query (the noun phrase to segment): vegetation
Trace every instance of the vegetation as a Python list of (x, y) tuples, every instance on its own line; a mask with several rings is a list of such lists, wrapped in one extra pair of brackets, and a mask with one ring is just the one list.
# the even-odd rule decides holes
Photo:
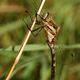
[[(80, 80), (80, 40), (80, 0), (46, 0), (46, 2), (42, 11), (41, 15), (44, 13), (49, 11), (53, 18), (60, 27), (61, 28), (56, 40), (55, 51), (56, 49), (56, 80)], [(32, 24), (29, 14), (32, 16), (32, 21), (34, 18), (35, 14), (39, 7), (41, 0), (0, 0), (0, 49), (0, 79), (3, 80), (4, 80), (10, 69), (13, 63), (18, 51), (20, 47), (20, 45), (25, 35), (26, 31), (28, 31), (28, 29), (26, 25), (23, 20), (24, 19), (30, 28), (31, 22)], [(43, 29), (40, 33), (39, 31), (39, 35), (35, 37), (32, 35), (31, 35), (27, 45), (22, 56), (13, 73), (11, 77), (11, 80), (50, 80), (50, 51), (48, 47), (46, 42), (46, 38), (44, 32), (44, 30)], [(25, 10), (29, 11), (29, 13), (26, 13)], [(33, 33), (35, 34), (38, 32), (36, 31)], [(35, 26), (38, 27), (39, 27), (39, 25)]]

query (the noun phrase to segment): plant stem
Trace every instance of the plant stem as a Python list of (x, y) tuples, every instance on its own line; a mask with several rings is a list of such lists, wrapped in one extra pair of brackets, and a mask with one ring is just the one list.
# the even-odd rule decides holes
[[(10, 80), (10, 77), (12, 73), (13, 72), (15, 67), (18, 63), (20, 59), (21, 56), (26, 44), (28, 41), (31, 34), (31, 31), (30, 31), (27, 33), (26, 34), (21, 45), (20, 49), (16, 58), (8, 74), (6, 78), (4, 79), (6, 80)], [(38, 10), (37, 14), (41, 14), (40, 13), (46, 0), (42, 0), (42, 2)], [(31, 27), (31, 29), (32, 31), (36, 23), (36, 17), (35, 17)]]

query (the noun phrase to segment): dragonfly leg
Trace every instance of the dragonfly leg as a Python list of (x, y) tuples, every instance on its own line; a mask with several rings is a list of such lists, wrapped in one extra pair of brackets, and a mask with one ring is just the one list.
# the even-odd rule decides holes
[(38, 15), (42, 20), (46, 22), (46, 19), (45, 19), (40, 15), (36, 13), (36, 19)]
[[(39, 27), (33, 30), (31, 30), (28, 26), (28, 25), (23, 18), (25, 24), (26, 24), (27, 27), (29, 31), (31, 31), (32, 34), (35, 38), (37, 36), (42, 29), (44, 27)], [(35, 35), (34, 32), (36, 31), (38, 31)]]
[(31, 29), (27, 26), (29, 25), (25, 22), (24, 18), (23, 20), (29, 31), (31, 31)]
[(32, 22), (33, 20), (30, 13), (26, 10), (25, 9), (25, 14), (26, 12), (29, 16), (31, 20)]
[(37, 25), (41, 25), (41, 21), (38, 20), (38, 15), (40, 15), (36, 13), (35, 15), (36, 19), (36, 23)]
[[(31, 31), (34, 32), (36, 31), (38, 32), (32, 36), (36, 37), (38, 34), (39, 34), (43, 27), (39, 27)], [(38, 30), (39, 31), (37, 31), (37, 30)]]

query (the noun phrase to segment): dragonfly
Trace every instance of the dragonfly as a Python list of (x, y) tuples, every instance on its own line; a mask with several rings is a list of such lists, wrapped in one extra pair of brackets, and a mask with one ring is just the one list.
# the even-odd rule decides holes
[(47, 38), (47, 43), (50, 49), (51, 53), (51, 80), (54, 80), (55, 78), (55, 63), (56, 65), (55, 61), (56, 63), (55, 58), (55, 51), (54, 47), (55, 41), (56, 36), (60, 29), (59, 25), (58, 27), (57, 24), (53, 21), (52, 17), (50, 17), (49, 13), (47, 13), (42, 17), (40, 17), (44, 20), (42, 21), (44, 26), (43, 26), (45, 33), (45, 34)]
[[(28, 26), (27, 24), (27, 27), (29, 30), (30, 31), (33, 33), (33, 31), (35, 31), (39, 29), (41, 29), (38, 31), (41, 31), (43, 29), (45, 32), (45, 36), (47, 40), (47, 43), (50, 49), (51, 53), (51, 80), (54, 80), (55, 78), (55, 61), (56, 63), (55, 58), (55, 51), (54, 47), (56, 36), (60, 29), (60, 28), (55, 22), (49, 14), (49, 12), (48, 12), (41, 16), (39, 13), (41, 12), (39, 10), (41, 9), (39, 8), (38, 12), (35, 14), (35, 18), (33, 22), (33, 26), (35, 24), (41, 25), (41, 27), (39, 28), (34, 29), (36, 30), (31, 30)], [(19, 60), (22, 53), (25, 45), (26, 45), (27, 40), (26, 39), (27, 36), (26, 35), (23, 41), (22, 45), (19, 51), (19, 56), (16, 57), (15, 62), (14, 62), (12, 67), (7, 77), (6, 76), (6, 80), (9, 80), (10, 76), (14, 69)], [(41, 20), (41, 21), (38, 20), (38, 16)], [(43, 0), (43, 4), (45, 1), (46, 0)], [(26, 24), (26, 23), (24, 20), (25, 24)]]
[[(50, 52), (51, 52), (51, 80), (54, 80), (55, 79), (55, 65), (56, 65), (56, 60), (55, 59), (56, 56), (55, 56), (55, 48), (54, 49), (55, 41), (56, 41), (56, 37), (60, 29), (60, 28), (55, 22), (53, 19), (52, 16), (50, 16), (49, 12), (46, 13), (44, 15), (41, 16), (41, 15), (36, 14), (36, 18), (37, 20), (36, 20), (36, 24), (38, 24), (38, 25), (42, 25), (42, 27), (39, 27), (31, 31), (30, 28), (27, 26), (27, 27), (31, 32), (37, 31), (39, 29), (38, 33), (36, 34), (37, 37), (38, 33), (43, 29), (45, 33), (45, 36), (47, 40), (47, 43), (50, 49)], [(40, 21), (38, 21), (37, 17), (40, 17), (42, 21), (40, 22)], [(34, 33), (33, 36), (34, 36)], [(40, 29), (39, 28), (40, 28)]]
[(59, 32), (60, 28), (54, 21), (51, 16), (50, 16), (48, 12), (42, 17), (41, 17), (43, 21), (42, 20), (43, 24), (43, 29), (44, 29), (47, 40), (47, 43), (50, 49), (51, 53), (51, 80), (54, 80), (55, 78), (55, 67), (56, 63), (55, 58), (55, 47), (54, 49), (55, 41), (56, 37), (58, 32)]

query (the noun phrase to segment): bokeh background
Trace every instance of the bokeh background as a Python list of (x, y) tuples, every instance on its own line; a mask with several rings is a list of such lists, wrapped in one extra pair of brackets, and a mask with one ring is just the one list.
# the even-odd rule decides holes
[[(56, 40), (55, 51), (56, 49), (56, 80), (80, 80), (80, 0), (46, 0), (46, 2), (42, 11), (41, 16), (43, 13), (50, 12), (53, 18), (60, 27), (61, 28)], [(32, 16), (32, 20), (34, 19), (36, 11), (37, 11), (41, 2), (41, 0), (0, 0), (0, 80), (4, 80), (8, 73), (13, 63), (18, 51), (20, 47), (20, 45), (25, 35), (25, 34), (28, 30), (27, 26), (28, 24), (29, 28), (32, 22), (30, 16), (30, 15)], [(27, 45), (22, 56), (13, 73), (11, 77), (11, 80), (50, 80), (50, 51), (47, 45), (46, 41), (46, 37), (43, 30), (39, 33), (39, 35), (35, 37), (32, 35), (31, 35)], [(38, 31), (33, 32), (36, 34)], [(25, 10), (27, 11), (29, 12), (25, 12)], [(35, 27), (39, 27), (38, 25)], [(26, 21), (26, 24), (25, 23)]]

